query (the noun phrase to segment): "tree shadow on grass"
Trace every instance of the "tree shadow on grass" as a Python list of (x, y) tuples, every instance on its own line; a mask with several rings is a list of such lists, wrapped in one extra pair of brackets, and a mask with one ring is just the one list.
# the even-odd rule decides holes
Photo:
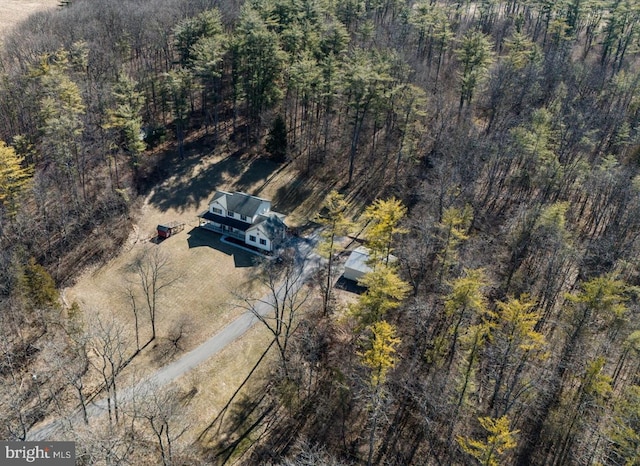
[(313, 192), (313, 188), (302, 180), (297, 180), (287, 185), (279, 187), (274, 196), (273, 202), (279, 212), (288, 213), (294, 210), (301, 202), (309, 197)]
[(308, 212), (316, 212), (319, 207), (322, 203), (329, 190), (326, 186), (322, 186), (319, 180), (300, 177), (295, 179), (291, 182), (278, 188), (272, 200), (274, 205), (274, 210), (287, 214), (289, 214), (302, 205), (304, 205)]
[(157, 185), (150, 199), (150, 203), (163, 212), (169, 209), (175, 209), (181, 212), (197, 208), (203, 200), (210, 198), (217, 186), (221, 185), (226, 176), (233, 176), (240, 173), (242, 163), (239, 157), (229, 156), (197, 172), (196, 167), (202, 163), (201, 157), (197, 156), (187, 157), (184, 161), (176, 161), (170, 173), (165, 181)]
[(241, 149), (220, 160), (205, 167), (200, 167), (203, 163), (203, 148), (197, 140), (185, 145), (185, 157), (182, 161), (174, 151), (168, 151), (157, 163), (157, 168), (149, 174), (146, 183), (150, 188), (155, 185), (155, 190), (150, 199), (150, 203), (162, 211), (173, 209), (182, 212), (196, 208), (205, 200), (209, 199), (224, 183), (235, 179), (233, 190), (242, 191), (248, 190), (263, 180), (268, 180), (272, 173), (278, 169), (278, 164), (267, 159), (246, 157)]
[[(210, 465), (222, 465), (239, 462), (242, 457), (251, 450), (251, 446), (255, 444), (260, 438), (260, 432), (265, 426), (274, 422), (273, 416), (276, 406), (269, 395), (270, 384), (267, 383), (239, 396), (230, 406), (225, 407), (227, 414), (226, 418), (217, 417), (209, 427), (214, 428), (218, 423), (217, 436), (210, 439), (211, 443), (203, 452)], [(208, 435), (205, 430), (204, 437)], [(270, 418), (270, 422), (266, 422)]]
[[(259, 195), (259, 192), (270, 179), (272, 175), (277, 173), (284, 166), (268, 159), (260, 157), (246, 162), (247, 163), (246, 168), (238, 179), (235, 184), (235, 190), (239, 191), (243, 191), (253, 195)], [(262, 186), (255, 188), (255, 185), (262, 181)]]
[(220, 240), (220, 234), (201, 228), (197, 227), (188, 232), (188, 242), (189, 248), (207, 247), (215, 249), (229, 256), (232, 256), (234, 260), (234, 266), (238, 268), (253, 267), (258, 260), (258, 257), (232, 245), (224, 243)]

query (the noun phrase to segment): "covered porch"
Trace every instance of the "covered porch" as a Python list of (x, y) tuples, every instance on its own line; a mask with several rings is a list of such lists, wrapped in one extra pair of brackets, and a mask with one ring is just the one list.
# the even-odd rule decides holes
[(244, 225), (240, 224), (232, 219), (228, 219), (224, 217), (216, 215), (206, 211), (199, 215), (198, 214), (199, 226), (202, 228), (224, 235), (235, 238), (244, 242), (246, 238)]

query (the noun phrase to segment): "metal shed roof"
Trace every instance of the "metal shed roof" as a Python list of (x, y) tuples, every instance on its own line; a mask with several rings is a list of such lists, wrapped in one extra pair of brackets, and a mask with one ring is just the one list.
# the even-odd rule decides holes
[(349, 256), (345, 264), (345, 268), (359, 271), (363, 273), (367, 273), (372, 270), (366, 263), (369, 259), (369, 249), (363, 246), (360, 246), (353, 251)]

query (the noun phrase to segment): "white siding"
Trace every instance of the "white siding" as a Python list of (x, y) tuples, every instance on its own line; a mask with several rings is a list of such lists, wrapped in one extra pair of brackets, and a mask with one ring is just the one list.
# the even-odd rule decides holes
[(361, 270), (348, 267), (345, 267), (343, 275), (344, 278), (351, 280), (356, 282), (365, 275), (365, 272)]
[[(247, 230), (245, 237), (245, 242), (255, 247), (268, 251), (272, 251), (272, 245), (271, 241), (259, 227), (255, 227)], [(255, 241), (251, 241), (251, 236), (256, 237)], [(261, 244), (261, 240), (265, 242), (265, 244)]]
[[(215, 201), (210, 204), (209, 209), (210, 212), (218, 215), (225, 216), (227, 215), (226, 208), (216, 201)], [(215, 212), (214, 209), (218, 209), (223, 213), (217, 212)]]

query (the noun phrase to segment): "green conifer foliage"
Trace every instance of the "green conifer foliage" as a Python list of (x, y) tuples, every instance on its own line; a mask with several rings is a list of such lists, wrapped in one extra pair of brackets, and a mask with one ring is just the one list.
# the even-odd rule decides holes
[(489, 417), (480, 417), (478, 419), (483, 429), (487, 432), (487, 436), (486, 440), (476, 440), (472, 438), (458, 436), (457, 440), (464, 452), (476, 459), (483, 466), (499, 466), (506, 452), (512, 449), (517, 445), (516, 436), (518, 431), (510, 431), (510, 420), (505, 416), (496, 419)]
[(0, 141), (0, 203), (10, 215), (14, 215), (20, 204), (20, 197), (32, 177), (33, 169), (29, 166), (24, 166), (23, 158), (18, 156), (13, 148), (7, 145), (4, 141)]
[(286, 124), (282, 115), (278, 115), (274, 120), (266, 140), (265, 146), (265, 150), (270, 154), (272, 159), (277, 162), (282, 162), (286, 161), (288, 142)]

